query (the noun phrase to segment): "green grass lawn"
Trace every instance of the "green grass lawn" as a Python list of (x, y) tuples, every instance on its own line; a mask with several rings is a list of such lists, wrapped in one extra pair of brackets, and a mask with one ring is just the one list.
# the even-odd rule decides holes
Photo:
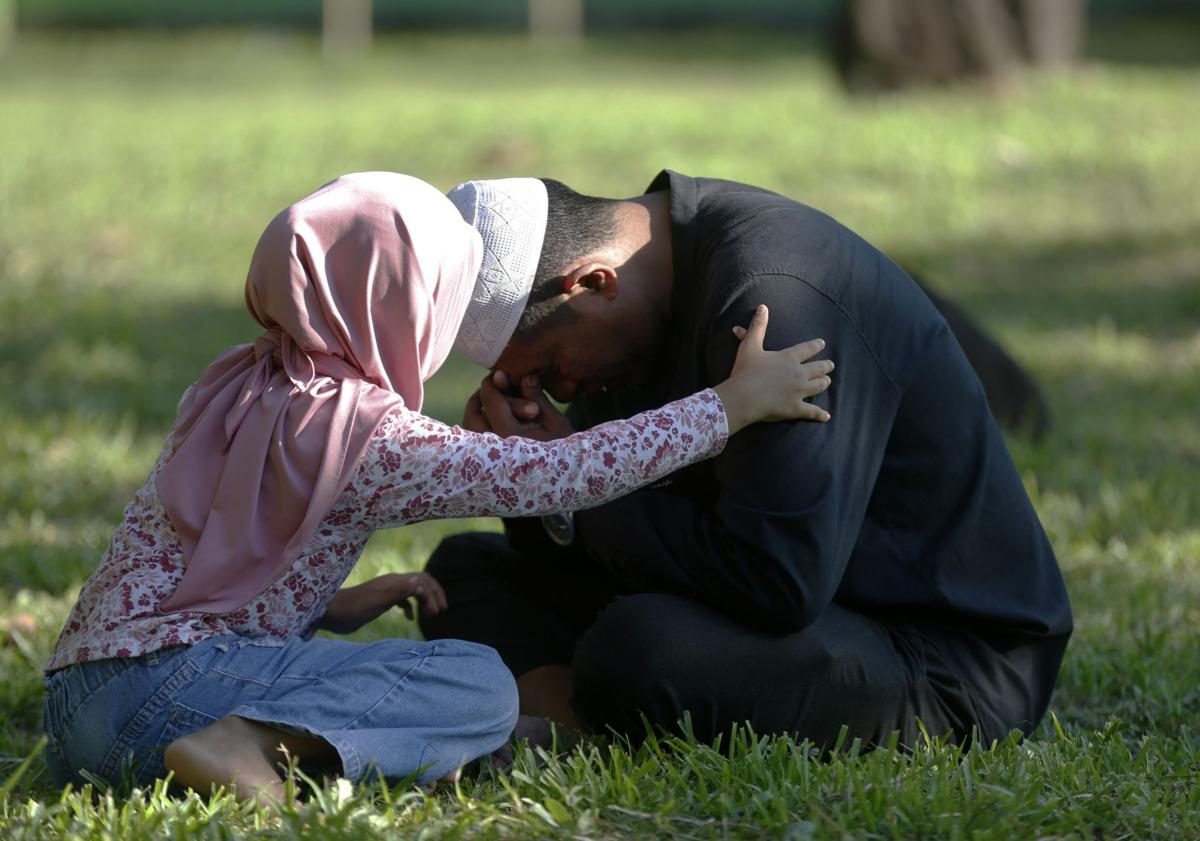
[[(1089, 65), (1073, 75), (1030, 77), (1000, 95), (962, 90), (848, 102), (816, 59), (785, 40), (598, 41), (578, 50), (528, 52), (520, 39), (385, 39), (367, 63), (320, 69), (312, 40), (265, 34), (31, 38), (0, 60), (0, 628), (0, 788), (0, 838), (468, 837), (895, 838), (1200, 838), (1200, 155), (1200, 70), (1195, 66)], [(131, 491), (144, 480), (184, 388), (216, 353), (255, 334), (241, 302), (245, 266), (262, 227), (282, 206), (343, 171), (404, 170), (446, 188), (466, 177), (545, 174), (605, 196), (637, 194), (662, 166), (772, 187), (832, 213), (973, 311), (1045, 384), (1055, 428), (1040, 445), (1012, 439), (1014, 455), (1065, 569), (1078, 621), (1049, 720), (1033, 739), (960, 752), (934, 743), (911, 754), (846, 745), (830, 762), (819, 762), (805, 745), (738, 732), (715, 747), (655, 740), (636, 750), (597, 741), (560, 758), (522, 754), (516, 767), (436, 794), (331, 785), (299, 812), (237, 807), (228, 797), (171, 799), (162, 792), (63, 793), (50, 788), (39, 756), (40, 670), (79, 587), (96, 563)], [(442, 535), (492, 523), (442, 522), (376, 535), (354, 578), (419, 566)], [(434, 380), (427, 410), (452, 421), (479, 372), (456, 362)], [(415, 633), (400, 616), (379, 620), (362, 637)]]

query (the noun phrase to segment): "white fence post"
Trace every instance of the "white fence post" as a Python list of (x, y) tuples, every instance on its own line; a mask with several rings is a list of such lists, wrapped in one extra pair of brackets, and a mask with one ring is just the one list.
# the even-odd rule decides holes
[(528, 11), (530, 37), (537, 39), (548, 38), (561, 39), (581, 39), (584, 33), (584, 0), (529, 0)]
[(17, 31), (17, 15), (16, 0), (0, 0), (0, 54), (5, 52), (15, 44)]
[(365, 53), (369, 50), (373, 34), (373, 19), (372, 0), (322, 0), (322, 50), (327, 56)]

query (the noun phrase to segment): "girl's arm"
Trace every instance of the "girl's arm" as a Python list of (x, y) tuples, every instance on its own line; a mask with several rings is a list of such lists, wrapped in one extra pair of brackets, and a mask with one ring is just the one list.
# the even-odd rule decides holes
[(440, 584), (425, 572), (393, 573), (378, 576), (360, 585), (341, 588), (332, 598), (319, 622), (319, 628), (339, 634), (350, 634), (387, 612), (393, 607), (400, 607), (409, 620), (415, 618), (411, 598), (419, 602), (422, 616), (438, 615), (447, 605), (445, 593)]
[(383, 422), (362, 462), (355, 484), (366, 498), (359, 503), (355, 526), (376, 529), (430, 519), (476, 516), (527, 516), (597, 506), (721, 451), (731, 431), (758, 420), (801, 417), (825, 421), (827, 414), (803, 400), (828, 388), (831, 363), (825, 360), (802, 364), (824, 346), (814, 341), (775, 353), (761, 349), (767, 320), (765, 308), (756, 315), (740, 349), (731, 377), (720, 385), (623, 421), (615, 421), (556, 440), (542, 441), (472, 432), (403, 409), (392, 413)]
[(392, 413), (382, 424), (359, 470), (364, 487), (370, 488), (361, 525), (375, 529), (430, 519), (478, 516), (526, 516), (596, 506), (667, 475), (687, 465), (720, 452), (728, 437), (725, 411), (715, 391), (708, 390), (625, 421), (615, 421), (558, 440), (543, 442), (517, 437), (503, 438), (491, 433), (475, 433), (403, 410)]

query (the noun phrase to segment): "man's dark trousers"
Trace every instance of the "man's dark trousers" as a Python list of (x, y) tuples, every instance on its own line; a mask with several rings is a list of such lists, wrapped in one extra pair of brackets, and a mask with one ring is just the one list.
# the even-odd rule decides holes
[[(708, 742), (735, 724), (749, 723), (758, 733), (790, 733), (830, 748), (846, 726), (845, 739), (861, 738), (866, 745), (885, 744), (895, 731), (904, 745), (919, 745), (921, 726), (931, 735), (971, 738), (973, 726), (986, 744), (1016, 728), (1028, 733), (1041, 712), (1005, 663), (1023, 652), (1013, 647), (1001, 658), (987, 641), (933, 624), (885, 622), (833, 604), (817, 622), (797, 634), (774, 634), (745, 626), (698, 602), (668, 593), (621, 593), (621, 584), (578, 552), (546, 544), (539, 552), (513, 549), (506, 534), (468, 533), (444, 540), (426, 568), (445, 587), (450, 608), (438, 616), (422, 617), (420, 625), (427, 638), (461, 638), (494, 646), (517, 677), (541, 665), (570, 665), (575, 672), (575, 707), (584, 724), (597, 731), (613, 730), (637, 738), (645, 734), (645, 723), (672, 732), (687, 711), (696, 737)], [(978, 706), (967, 686), (992, 686), (991, 699)]]

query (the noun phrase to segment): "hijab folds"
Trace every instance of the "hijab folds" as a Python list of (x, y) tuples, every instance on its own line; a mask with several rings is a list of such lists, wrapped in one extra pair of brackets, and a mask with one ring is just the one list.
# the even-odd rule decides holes
[(420, 410), (424, 383), (444, 362), (463, 318), (481, 261), (481, 237), (438, 190), (414, 177), (393, 173), (371, 172), (342, 176), (284, 210), (266, 227), (253, 254), (245, 289), (247, 307), (265, 331), (251, 344), (232, 347), (213, 362), (183, 399), (170, 443), (174, 451), (157, 477), (157, 491), (184, 548), (185, 571), (180, 586), (160, 610), (222, 613), (237, 609), (265, 589), (289, 567), (350, 479), (382, 418), (398, 405)]

